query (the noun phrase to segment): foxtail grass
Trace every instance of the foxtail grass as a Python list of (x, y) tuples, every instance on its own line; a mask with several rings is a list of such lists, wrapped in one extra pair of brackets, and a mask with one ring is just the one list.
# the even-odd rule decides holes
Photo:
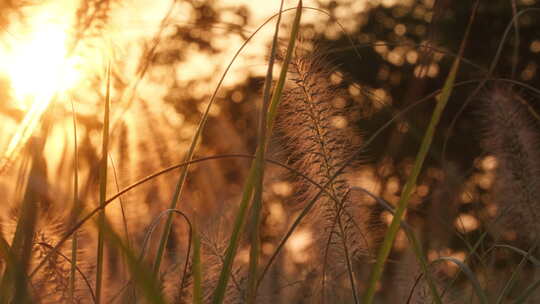
[[(323, 195), (309, 217), (310, 228), (317, 232), (317, 238), (322, 264), (322, 291), (324, 299), (327, 270), (331, 268), (340, 273), (342, 264), (348, 276), (349, 286), (354, 302), (358, 303), (358, 299), (353, 260), (357, 261), (367, 254), (371, 245), (366, 232), (367, 212), (360, 210), (361, 202), (351, 202), (350, 188), (342, 173), (338, 173), (339, 167), (361, 144), (361, 136), (352, 129), (356, 119), (347, 113), (353, 112), (353, 106), (347, 104), (344, 89), (331, 84), (329, 80), (334, 71), (325, 61), (326, 57), (318, 55), (318, 50), (308, 52), (297, 49), (289, 70), (290, 78), (286, 87), (284, 101), (280, 111), (281, 118), (279, 122), (280, 136), (291, 166), (307, 175), (319, 185), (325, 185), (330, 195)], [(316, 196), (316, 187), (304, 181), (296, 182), (296, 188), (302, 189), (296, 200), (300, 202), (308, 202)], [(330, 268), (328, 260), (331, 256), (334, 260)]]
[(527, 106), (517, 92), (512, 87), (496, 82), (484, 98), (483, 107), (484, 135), (483, 148), (496, 158), (497, 164), (495, 182), (492, 192), (495, 203), (499, 209), (500, 219), (505, 226), (516, 231), (521, 239), (526, 239), (532, 242), (537, 242), (540, 235), (540, 228), (538, 224), (540, 209), (537, 199), (539, 195), (538, 188), (540, 184), (540, 136), (537, 129), (537, 122), (528, 110)]
[[(256, 160), (252, 164), (249, 175), (244, 187), (240, 205), (234, 221), (234, 226), (226, 253), (225, 258), (216, 288), (211, 299), (213, 304), (220, 304), (223, 302), (234, 260), (239, 243), (241, 231), (244, 224), (249, 203), (253, 192), (253, 188), (256, 187), (257, 179), (262, 179), (262, 160), (264, 160), (264, 151), (266, 148), (266, 140), (262, 140), (262, 146), (257, 147)], [(274, 88), (271, 100), (268, 106), (268, 113), (266, 113), (266, 124), (264, 132), (265, 136), (270, 136), (274, 123), (278, 107), (281, 100), (290, 61), (292, 57), (299, 30), (302, 11), (302, 1), (300, 0), (297, 7), (285, 56), (278, 80)], [(251, 256), (256, 259), (259, 254), (256, 253)], [(249, 286), (256, 288), (254, 281)], [(256, 294), (251, 294), (253, 301)], [(254, 269), (256, 266), (249, 267)]]

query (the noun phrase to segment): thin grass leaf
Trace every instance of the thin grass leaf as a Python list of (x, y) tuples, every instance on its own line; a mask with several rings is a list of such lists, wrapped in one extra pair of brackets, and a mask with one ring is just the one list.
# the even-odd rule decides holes
[(524, 258), (528, 259), (535, 267), (540, 267), (540, 260), (539, 260), (527, 252), (517, 247), (505, 244), (495, 244), (491, 249), (486, 252), (486, 254), (493, 249), (498, 248), (503, 248), (508, 249), (515, 252), (520, 255)]
[[(339, 169), (334, 174), (327, 183), (321, 186), (316, 183), (313, 183), (321, 190), (313, 197), (296, 218), (283, 237), (267, 262), (259, 278), (258, 283), (260, 285), (270, 267), (284, 247), (285, 244), (302, 221), (306, 217), (317, 202), (323, 193), (328, 194), (329, 192), (325, 190), (340, 173), (353, 161), (376, 139), (399, 118), (413, 109), (420, 104), (429, 100), (439, 95), (443, 89), (439, 89), (416, 101), (399, 112), (387, 121), (368, 138), (349, 159), (345, 160)], [(478, 80), (461, 81), (454, 84), (454, 88), (456, 87), (478, 82)], [(275, 163), (289, 170), (291, 170), (288, 166), (284, 166), (281, 164)]]
[[(245, 185), (239, 209), (235, 219), (233, 231), (226, 251), (225, 258), (218, 282), (212, 298), (212, 303), (219, 304), (223, 302), (234, 259), (238, 247), (242, 227), (245, 221), (246, 213), (253, 190), (257, 178), (262, 179), (262, 167), (261, 163), (264, 158), (264, 152), (267, 144), (263, 140), (262, 145), (257, 148), (257, 158), (251, 167), (248, 179)], [(266, 132), (270, 135), (273, 125), (278, 105), (281, 100), (283, 90), (288, 70), (288, 66), (291, 60), (295, 43), (297, 39), (301, 17), (302, 9), (302, 1), (299, 0), (296, 12), (283, 65), (269, 105), (269, 110), (266, 116)], [(257, 159), (262, 160), (257, 163)], [(256, 286), (252, 287), (256, 290)]]
[[(84, 282), (90, 293), (93, 303), (97, 302), (96, 301), (94, 290), (93, 290), (91, 285), (90, 282), (86, 276), (76, 264), (75, 266), (76, 272), (82, 277)], [(59, 256), (65, 260), (71, 265), (73, 265), (72, 261), (66, 256), (62, 253), (57, 251), (54, 253)], [(40, 242), (36, 244), (51, 250), (55, 248), (49, 244), (41, 242)], [(72, 297), (70, 300), (73, 301)]]
[(456, 60), (453, 65), (444, 87), (442, 94), (438, 96), (438, 101), (422, 143), (418, 154), (416, 158), (414, 167), (410, 176), (406, 183), (401, 195), (396, 212), (385, 236), (385, 238), (378, 255), (377, 261), (373, 269), (370, 277), (369, 284), (364, 300), (365, 303), (372, 303), (374, 298), (377, 283), (382, 274), (386, 260), (389, 254), (398, 231), (410, 198), (416, 185), (416, 181), (419, 175), (433, 139), (434, 133), (443, 111), (450, 96), (460, 60)]
[[(132, 248), (130, 234), (129, 232), (127, 220), (124, 201), (123, 202), (122, 197), (119, 197), (119, 200), (121, 212), (122, 221), (123, 225), (124, 233), (126, 240), (128, 248)], [(117, 192), (120, 191), (120, 190), (116, 168), (113, 158), (109, 154), (110, 164), (111, 162), (111, 167), (113, 171), (113, 175)]]
[(474, 273), (466, 264), (459, 260), (455, 258), (451, 257), (442, 257), (435, 259), (432, 263), (443, 261), (448, 261), (453, 263), (457, 265), (462, 272), (467, 276), (473, 287), (479, 299), (481, 304), (488, 304), (487, 297)]
[[(71, 102), (73, 129), (74, 154), (73, 167), (73, 199), (72, 222), (75, 223), (79, 217), (80, 209), (80, 204), (78, 194), (78, 154), (77, 131), (77, 127), (76, 114), (73, 101)], [(69, 283), (69, 287), (68, 296), (70, 303), (74, 303), (74, 296), (76, 276), (77, 265), (77, 261), (78, 241), (77, 232), (74, 232), (72, 238), (71, 259), (70, 263), (71, 265)], [(94, 300), (95, 302), (95, 295), (92, 293)]]
[[(191, 142), (190, 147), (184, 158), (184, 162), (188, 163), (192, 160), (198, 140), (204, 129), (207, 121), (210, 110), (216, 98), (218, 92), (228, 72), (238, 56), (251, 39), (269, 22), (278, 15), (276, 14), (270, 17), (249, 36), (235, 54), (229, 63), (216, 87), (204, 112)], [(156, 256), (153, 269), (154, 274), (158, 273), (161, 264), (163, 255), (171, 228), (172, 224), (172, 217), (169, 215), (162, 234)], [(169, 209), (176, 209), (181, 195), (189, 167), (188, 165), (182, 168), (171, 202)]]
[[(400, 227), (404, 230), (408, 239), (412, 243), (412, 248), (421, 267), (422, 273), (426, 278), (430, 291), (432, 294), (434, 302), (440, 304), (442, 303), (442, 299), (438, 292), (433, 278), (428, 268), (428, 264), (423, 252), (422, 246), (420, 242), (416, 237), (412, 228), (405, 220), (400, 222)], [(373, 194), (365, 189), (358, 187), (354, 187), (353, 189), (362, 191), (373, 199), (385, 209), (395, 216), (395, 210), (392, 205), (387, 202), (383, 199)]]
[(109, 244), (119, 249), (126, 258), (131, 275), (131, 277), (136, 285), (138, 290), (142, 293), (145, 298), (147, 303), (160, 304), (167, 304), (161, 292), (160, 285), (157, 279), (152, 274), (151, 269), (139, 261), (135, 253), (129, 249), (122, 239), (111, 227), (110, 223), (105, 219), (103, 223), (99, 223), (103, 236), (107, 239)]
[(252, 205), (251, 224), (249, 230), (251, 234), (250, 245), (250, 255), (248, 272), (247, 295), (247, 303), (251, 304), (255, 303), (257, 291), (257, 274), (259, 265), (260, 243), (260, 219), (262, 207), (262, 197), (265, 166), (264, 158), (265, 158), (267, 139), (267, 130), (266, 125), (268, 109), (270, 102), (271, 95), (270, 95), (273, 76), (273, 69), (278, 43), (279, 25), (280, 27), (284, 1), (282, 0), (280, 4), (278, 19), (277, 18), (271, 49), (270, 57), (263, 92), (263, 104), (260, 111), (258, 133), (259, 134), (258, 149), (255, 161), (256, 171), (256, 187)]
[(435, 131), (444, 110), (452, 92), (457, 73), (460, 63), (460, 59), (464, 52), (465, 46), (476, 11), (479, 1), (476, 1), (473, 11), (458, 53), (459, 55), (454, 61), (449, 74), (443, 87), (441, 94), (437, 96), (437, 103), (426, 131), (412, 171), (403, 189), (396, 211), (379, 252), (376, 263), (371, 273), (366, 293), (364, 299), (364, 303), (369, 304), (373, 302), (376, 290), (377, 283), (382, 275), (386, 261), (389, 255), (398, 232), (406, 209), (413, 192), (416, 186), (416, 182), (434, 137)]
[(532, 246), (525, 256), (523, 256), (518, 265), (513, 269), (511, 277), (508, 279), (505, 285), (499, 295), (496, 301), (496, 304), (498, 304), (503, 303), (505, 295), (510, 292), (510, 291), (514, 286), (519, 274), (522, 270), (522, 268), (530, 255), (535, 250), (537, 246)]
[[(152, 235), (162, 219), (166, 216), (170, 214), (178, 214), (184, 219), (188, 226), (188, 235), (186, 257), (182, 278), (180, 286), (180, 291), (184, 286), (191, 252), (193, 232), (193, 226), (186, 214), (179, 210), (175, 209), (167, 209), (160, 213), (150, 224), (145, 234), (138, 258), (138, 263), (143, 263), (143, 260), (148, 251), (148, 249)], [(125, 287), (127, 295), (127, 302), (133, 302), (135, 298), (136, 291), (131, 283), (132, 283), (131, 278)], [(130, 247), (128, 242), (128, 249), (132, 250), (132, 247)]]
[[(121, 196), (134, 189), (146, 183), (151, 181), (160, 176), (180, 168), (194, 164), (212, 160), (217, 160), (231, 158), (239, 158), (254, 159), (256, 156), (244, 154), (224, 154), (220, 155), (205, 157), (186, 162), (179, 163), (158, 171), (129, 185), (109, 198), (103, 206), (98, 206), (83, 217), (71, 228), (64, 235), (57, 243), (54, 247), (54, 250), (47, 254), (31, 272), (30, 277), (34, 277), (37, 273), (45, 264), (47, 260), (51, 258), (68, 239), (84, 224), (102, 210)], [(331, 193), (326, 191), (311, 179), (295, 169), (276, 161), (267, 158), (265, 161), (288, 170), (293, 173), (304, 178), (316, 186), (325, 194), (331, 196)]]
[(533, 294), (540, 285), (540, 280), (538, 280), (536, 281), (527, 287), (527, 289), (518, 297), (514, 303), (517, 304), (519, 304), (526, 303), (527, 299), (531, 296), (533, 295)]
[[(106, 198), (107, 186), (107, 177), (108, 155), (110, 106), (110, 82), (111, 66), (109, 62), (107, 69), (107, 80), (105, 102), (104, 120), (102, 142), (102, 153), (100, 165), (99, 192), (99, 206), (104, 207)], [(98, 223), (98, 239), (97, 252), (96, 275), (96, 303), (101, 304), (102, 281), (103, 271), (104, 247), (104, 239), (103, 230), (106, 220), (104, 208), (99, 212)]]

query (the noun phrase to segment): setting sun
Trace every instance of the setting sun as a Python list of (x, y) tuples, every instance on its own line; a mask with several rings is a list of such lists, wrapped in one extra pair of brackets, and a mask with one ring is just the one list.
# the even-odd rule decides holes
[(75, 84), (78, 78), (78, 73), (76, 69), (74, 60), (66, 58), (67, 54), (66, 46), (67, 40), (67, 34), (60, 24), (49, 23), (51, 24), (41, 24), (23, 37), (16, 37), (8, 36), (8, 47), (1, 49), (3, 60), (0, 66), (0, 71), (9, 78), (13, 96), (18, 107), (23, 110), (27, 110), (39, 103), (47, 104), (56, 92), (67, 90)]
[[(29, 138), (38, 124), (41, 117), (53, 98), (55, 94), (63, 92), (74, 86), (80, 77), (75, 67), (75, 59), (67, 57), (67, 45), (68, 35), (64, 25), (44, 22), (31, 25), (20, 35), (5, 35), (3, 47), (0, 51), (3, 60), (0, 64), (0, 71), (9, 81), (13, 106), (24, 112), (23, 118), (16, 131), (11, 138), (0, 164), (1, 171), (6, 164)], [(36, 17), (35, 21), (41, 19)]]

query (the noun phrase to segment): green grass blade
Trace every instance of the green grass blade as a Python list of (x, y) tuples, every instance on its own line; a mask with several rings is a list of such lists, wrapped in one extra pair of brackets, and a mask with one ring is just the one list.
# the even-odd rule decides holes
[[(102, 148), (102, 153), (99, 173), (99, 205), (104, 206), (106, 200), (107, 182), (108, 149), (109, 135), (110, 93), (110, 80), (111, 68), (109, 63), (107, 70), (107, 84), (105, 100), (104, 123), (103, 127)], [(98, 223), (98, 238), (97, 253), (96, 276), (96, 303), (101, 304), (102, 279), (103, 271), (104, 247), (104, 239), (103, 230), (105, 223), (105, 210), (104, 208), (99, 212)]]
[(109, 244), (118, 248), (126, 258), (133, 282), (137, 285), (137, 290), (141, 292), (146, 299), (146, 303), (161, 304), (167, 304), (161, 292), (160, 285), (156, 278), (152, 274), (151, 269), (142, 262), (138, 261), (136, 254), (131, 250), (127, 246), (122, 239), (112, 228), (106, 219), (101, 223), (97, 222), (102, 233), (105, 240), (106, 238)]
[[(161, 212), (150, 224), (146, 231), (143, 241), (142, 245), (139, 252), (138, 259), (138, 263), (143, 263), (143, 260), (148, 251), (149, 244), (153, 234), (156, 229), (163, 218), (170, 214), (179, 215), (186, 223), (188, 227), (188, 236), (187, 245), (186, 256), (182, 278), (180, 285), (179, 293), (181, 293), (182, 289), (185, 285), (185, 281), (187, 274), (188, 265), (189, 259), (191, 252), (193, 232), (193, 227), (187, 215), (181, 211), (176, 209), (168, 209)], [(130, 280), (126, 286), (124, 293), (126, 302), (130, 303), (134, 301), (136, 292), (133, 285)], [(127, 248), (132, 251), (132, 248), (129, 241), (127, 241)]]
[[(401, 228), (405, 231), (406, 235), (412, 246), (413, 251), (420, 265), (423, 274), (426, 278), (427, 283), (431, 293), (433, 297), (434, 302), (438, 304), (442, 304), (442, 299), (438, 292), (431, 274), (428, 268), (428, 264), (426, 259), (423, 253), (422, 245), (416, 237), (414, 232), (411, 226), (407, 224), (407, 223), (404, 219), (400, 224)], [(373, 199), (379, 204), (393, 215), (395, 214), (395, 211), (391, 204), (373, 194), (365, 189), (355, 187), (352, 189), (357, 189), (361, 191), (366, 194)]]
[(464, 50), (464, 46), (472, 23), (470, 22), (459, 52), (460, 56), (455, 59), (444, 85), (441, 93), (437, 98), (437, 103), (426, 131), (411, 174), (404, 187), (396, 211), (379, 252), (376, 263), (371, 273), (366, 293), (364, 299), (364, 303), (369, 304), (373, 302), (377, 283), (382, 275), (386, 261), (391, 250), (405, 212), (416, 185), (416, 182), (434, 137), (435, 131), (443, 111), (451, 95), (462, 55)]
[[(129, 231), (128, 226), (124, 201), (123, 201), (122, 197), (119, 197), (119, 201), (120, 205), (122, 221), (124, 233), (126, 240), (127, 246), (131, 249), (132, 247), (130, 235)], [(110, 162), (111, 164), (111, 168), (113, 172), (114, 182), (115, 180), (116, 191), (119, 192), (120, 190), (117, 173), (115, 165), (113, 158), (109, 155)]]
[(233, 262), (239, 242), (240, 234), (246, 214), (248, 203), (252, 195), (254, 186), (256, 170), (254, 165), (250, 170), (248, 178), (243, 191), (242, 198), (236, 218), (234, 222), (233, 231), (225, 255), (225, 257), (216, 288), (213, 295), (212, 302), (214, 304), (223, 302), (226, 289), (232, 268)]
[[(188, 163), (192, 160), (198, 140), (205, 126), (211, 108), (216, 98), (218, 92), (227, 74), (235, 60), (251, 39), (272, 19), (277, 15), (274, 15), (269, 18), (251, 34), (248, 38), (238, 50), (224, 72), (207, 106), (191, 142), (190, 147), (184, 158), (184, 162)], [(155, 275), (158, 272), (162, 261), (162, 257), (164, 252), (172, 224), (172, 218), (170, 215), (167, 219), (160, 241), (153, 269)], [(182, 168), (171, 202), (169, 209), (177, 209), (177, 205), (182, 192), (184, 183), (187, 176), (189, 165)]]
[(259, 264), (260, 242), (260, 218), (262, 207), (262, 198), (265, 163), (264, 161), (266, 149), (266, 124), (268, 108), (270, 101), (271, 95), (270, 95), (273, 78), (273, 69), (278, 42), (279, 27), (281, 22), (282, 13), (284, 1), (282, 0), (280, 5), (278, 18), (276, 22), (276, 26), (272, 43), (270, 57), (263, 92), (263, 104), (260, 112), (258, 132), (259, 136), (259, 140), (258, 145), (259, 149), (255, 160), (256, 172), (256, 187), (252, 207), (250, 231), (251, 235), (250, 242), (250, 255), (248, 272), (247, 295), (247, 303), (251, 304), (255, 303), (257, 290), (257, 272)]
[[(233, 230), (225, 256), (225, 258), (218, 282), (212, 298), (212, 303), (219, 304), (223, 302), (234, 259), (238, 247), (242, 227), (245, 221), (246, 213), (253, 191), (257, 178), (262, 178), (261, 171), (262, 166), (257, 166), (257, 159), (252, 164), (250, 171), (243, 193), (242, 198), (238, 212), (234, 222)], [(299, 1), (290, 37), (286, 55), (280, 74), (278, 81), (273, 92), (272, 98), (269, 105), (269, 110), (266, 116), (266, 131), (269, 135), (272, 129), (278, 105), (280, 101), (288, 70), (288, 66), (291, 60), (296, 39), (298, 34), (302, 8), (302, 1)], [(259, 146), (257, 150), (257, 158), (261, 158), (262, 162), (264, 155), (265, 145), (263, 141), (263, 146)]]
[(416, 182), (430, 147), (435, 131), (437, 125), (451, 93), (453, 85), (459, 64), (458, 58), (453, 65), (442, 92), (439, 96), (437, 104), (432, 116), (430, 123), (424, 137), (418, 154), (416, 158), (413, 170), (403, 190), (402, 194), (398, 203), (398, 207), (386, 235), (378, 255), (376, 264), (371, 274), (367, 291), (364, 300), (365, 303), (372, 303), (374, 298), (377, 283), (382, 274), (386, 260), (390, 252), (404, 214), (411, 196), (416, 185)]
[[(518, 248), (517, 247), (506, 244), (495, 244), (492, 249), (498, 248), (502, 248), (507, 249), (516, 253), (520, 255), (524, 258), (528, 260), (536, 267), (540, 267), (540, 261), (531, 254), (528, 252)], [(490, 251), (492, 250), (488, 250), (488, 252)]]

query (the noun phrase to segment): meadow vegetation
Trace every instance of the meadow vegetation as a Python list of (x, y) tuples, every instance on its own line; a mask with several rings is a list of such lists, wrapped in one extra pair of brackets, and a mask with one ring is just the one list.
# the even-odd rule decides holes
[[(119, 42), (104, 38), (108, 24), (116, 22), (114, 10), (128, 9), (119, 1), (81, 1), (64, 59), (88, 56), (99, 46), (104, 59), (85, 70), (85, 84), (66, 89), (42, 78), (43, 85), (25, 87), (45, 90), (20, 100), (15, 74), (8, 73), (10, 65), (1, 65), (0, 95), (6, 102), (0, 106), (5, 133), (0, 139), (4, 153), (0, 162), (0, 190), (4, 193), (0, 221), (0, 303), (489, 303), (535, 303), (540, 300), (540, 194), (540, 111), (537, 68), (540, 49), (538, 14), (536, 0), (474, 1), (459, 4), (443, 0), (402, 1), (366, 1), (365, 7), (350, 1), (283, 1), (256, 30), (246, 28), (250, 15), (247, 6), (222, 5), (217, 1), (174, 1), (134, 60), (117, 54)], [(220, 48), (235, 49), (224, 65), (197, 80), (181, 78), (190, 61), (188, 48), (219, 61)], [(234, 65), (267, 30), (258, 74), (244, 66)], [(0, 5), (0, 27), (9, 29), (15, 18), (25, 18), (24, 2), (10, 1)], [(242, 37), (240, 44), (225, 46), (218, 35)], [(189, 11), (189, 21), (177, 22), (174, 16)], [(221, 21), (227, 15), (238, 23)]]

